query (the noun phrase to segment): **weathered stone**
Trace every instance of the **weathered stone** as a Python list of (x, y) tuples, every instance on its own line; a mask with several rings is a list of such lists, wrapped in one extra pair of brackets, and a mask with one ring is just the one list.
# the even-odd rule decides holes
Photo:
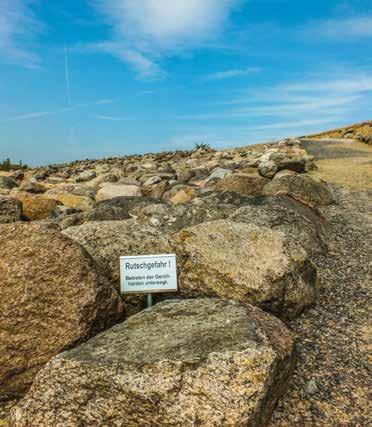
[(86, 222), (93, 221), (121, 220), (129, 219), (130, 217), (128, 210), (118, 207), (99, 206), (89, 211), (76, 213), (62, 217), (59, 221), (59, 226), (63, 229), (72, 226), (80, 225)]
[(316, 179), (304, 174), (299, 174), (289, 171), (282, 171), (275, 175), (274, 179), (267, 184), (264, 189), (264, 195), (286, 195), (302, 202), (312, 205), (328, 205), (334, 203), (334, 198), (331, 193), (325, 182)]
[(1, 176), (0, 174), (0, 188), (3, 189), (12, 189), (18, 186), (17, 182), (13, 179), (11, 177), (5, 176)]
[(116, 291), (111, 287), (90, 256), (77, 244), (58, 232), (36, 224), (15, 223), (0, 226), (0, 372), (0, 399), (23, 394), (31, 384), (35, 375), (50, 358), (100, 330), (113, 324), (123, 316), (123, 305)]
[(309, 255), (313, 255), (327, 252), (327, 244), (326, 233), (327, 223), (320, 213), (305, 205), (293, 199), (284, 196), (280, 197), (263, 197), (251, 200), (251, 203), (244, 206), (234, 212), (229, 218), (231, 220), (282, 231), (286, 236), (290, 236), (297, 244), (305, 249)]
[(245, 174), (237, 173), (235, 174), (229, 175), (217, 182), (216, 186), (213, 188), (217, 191), (221, 191), (234, 192), (247, 196), (254, 196), (262, 194), (263, 189), (265, 185), (269, 182), (269, 180), (257, 174)]
[[(301, 158), (299, 159), (285, 159), (281, 161), (277, 164), (278, 168), (279, 171), (284, 170), (289, 170), (293, 171), (297, 173), (305, 173), (307, 170), (307, 164), (308, 162), (306, 158)], [(309, 158), (309, 163), (311, 163), (310, 159)]]
[(142, 185), (147, 186), (151, 186), (158, 183), (162, 180), (162, 178), (158, 176), (153, 176), (149, 178), (144, 182), (144, 184)]
[(190, 202), (191, 200), (197, 196), (197, 191), (195, 187), (185, 186), (181, 185), (179, 186), (175, 186), (173, 187), (163, 195), (163, 199), (166, 201), (176, 205), (177, 204), (182, 204)]
[(165, 202), (160, 199), (150, 197), (142, 196), (144, 197), (139, 197), (133, 196), (135, 197), (119, 197), (107, 200), (97, 203), (97, 207), (115, 207), (125, 209), (129, 212), (135, 207), (144, 206), (151, 204), (159, 204)]
[(157, 183), (157, 184), (145, 187), (142, 187), (142, 192), (144, 196), (146, 196), (159, 199), (163, 197), (164, 193), (168, 190), (169, 186), (168, 181), (164, 180), (161, 181)]
[(171, 244), (178, 255), (179, 267), (179, 286), (181, 294), (186, 297), (213, 296), (252, 304), (269, 311), (282, 318), (287, 319), (296, 317), (307, 307), (314, 303), (317, 293), (317, 276), (316, 271), (305, 250), (278, 230), (225, 220), (218, 220), (197, 225), (183, 230), (172, 238)]
[(126, 185), (118, 183), (106, 183), (101, 186), (101, 189), (97, 193), (96, 197), (96, 201), (101, 201), (111, 199), (118, 197), (135, 197), (133, 196), (139, 197), (143, 195), (139, 186), (133, 185)]
[(22, 182), (19, 188), (22, 192), (23, 191), (36, 194), (40, 194), (45, 192), (46, 190), (46, 188), (35, 180), (36, 179), (31, 179)]
[(261, 161), (258, 166), (258, 169), (261, 176), (272, 179), (274, 177), (278, 170), (278, 168), (275, 162), (271, 160), (266, 160), (268, 161)]
[(219, 167), (218, 167), (214, 169), (207, 179), (206, 182), (207, 183), (214, 180), (218, 180), (224, 178), (224, 177), (232, 174), (232, 172), (230, 169), (226, 169)]
[(172, 426), (195, 427), (227, 427), (240, 426), (255, 427), (267, 425), (276, 403), (285, 390), (294, 364), (294, 340), (290, 331), (277, 319), (251, 306), (245, 306), (229, 301), (202, 299), (198, 300), (167, 301), (141, 313), (103, 333), (77, 348), (58, 355), (39, 373), (28, 395), (11, 411), (11, 426), (18, 427), (34, 426), (43, 427), (58, 426), (73, 427), (78, 425), (152, 427)]
[(76, 183), (77, 182), (85, 182), (90, 181), (96, 177), (96, 172), (92, 170), (87, 170), (82, 172), (75, 178)]
[(184, 228), (204, 222), (214, 220), (226, 218), (234, 212), (236, 207), (228, 204), (216, 203), (211, 204), (199, 199), (194, 199), (193, 203), (175, 205), (163, 204), (161, 205), (157, 204), (135, 207), (131, 212), (131, 216), (135, 217), (139, 222), (150, 225), (155, 227), (159, 227), (170, 232), (177, 232)]
[(9, 223), (21, 220), (22, 214), (22, 205), (20, 201), (16, 198), (8, 196), (0, 196), (0, 223)]
[(92, 209), (96, 205), (93, 199), (87, 196), (71, 194), (72, 193), (59, 193), (57, 194), (48, 194), (48, 198), (49, 197), (60, 202), (64, 205), (71, 208), (80, 210), (85, 211)]
[(105, 270), (107, 274), (115, 283), (118, 286), (120, 276), (119, 267), (119, 257), (127, 255), (141, 255), (161, 253), (166, 253), (170, 250), (166, 239), (158, 229), (138, 223), (133, 219), (121, 221), (93, 221), (77, 226), (66, 228), (63, 233), (83, 246), (99, 265)]
[(13, 194), (14, 197), (21, 201), (23, 208), (23, 214), (25, 218), (32, 221), (37, 220), (47, 219), (51, 214), (56, 207), (60, 202), (56, 200), (50, 198), (43, 195), (38, 195), (20, 191)]

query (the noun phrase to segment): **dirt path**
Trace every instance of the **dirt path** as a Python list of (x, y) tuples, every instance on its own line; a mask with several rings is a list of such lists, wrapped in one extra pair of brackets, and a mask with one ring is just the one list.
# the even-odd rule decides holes
[[(321, 281), (321, 287), (317, 306), (289, 324), (298, 335), (298, 364), (289, 389), (275, 411), (270, 426), (367, 426), (372, 424), (368, 409), (369, 404), (368, 391), (371, 385), (369, 380), (368, 359), (371, 353), (368, 303), (369, 303), (371, 285), (372, 211), (372, 191), (349, 189), (357, 187), (365, 188), (370, 185), (371, 173), (367, 175), (364, 170), (364, 164), (371, 159), (372, 148), (359, 150), (367, 155), (356, 153), (356, 147), (342, 144), (336, 147), (309, 145), (308, 152), (320, 158), (317, 175), (331, 182), (346, 184), (347, 188), (335, 187), (339, 204), (322, 209), (323, 213), (329, 220), (329, 241), (330, 253), (326, 256), (320, 256), (314, 259)], [(351, 158), (354, 165), (347, 164)]]

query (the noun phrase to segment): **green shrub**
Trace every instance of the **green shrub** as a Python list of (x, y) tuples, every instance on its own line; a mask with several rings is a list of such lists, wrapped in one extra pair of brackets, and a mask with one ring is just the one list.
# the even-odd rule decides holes
[(211, 148), (209, 144), (205, 143), (195, 143), (194, 150), (204, 149), (208, 149)]

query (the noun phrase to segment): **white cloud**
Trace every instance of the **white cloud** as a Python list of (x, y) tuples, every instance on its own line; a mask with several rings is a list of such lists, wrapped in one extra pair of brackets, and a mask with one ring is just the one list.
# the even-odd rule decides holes
[(121, 60), (127, 62), (140, 73), (140, 77), (148, 77), (152, 75), (160, 76), (162, 72), (158, 62), (165, 56), (178, 54), (185, 50), (197, 48), (206, 43), (214, 43), (222, 33), (232, 9), (245, 0), (109, 0), (108, 0), (91, 0), (93, 5), (105, 16), (108, 23), (112, 29), (112, 42), (97, 44), (96, 47), (115, 56)]
[(36, 112), (19, 115), (3, 119), (1, 122), (7, 122), (25, 120), (34, 119), (42, 117), (49, 116), (55, 114), (55, 112), (47, 111), (43, 111), (45, 112)]
[(213, 73), (210, 74), (205, 77), (206, 80), (221, 80), (239, 77), (251, 74), (255, 74), (261, 72), (263, 68), (257, 67), (247, 67), (249, 68), (235, 69), (221, 71)]
[(196, 123), (204, 122), (216, 126), (223, 122), (230, 123), (233, 129), (238, 129), (242, 124), (248, 126), (247, 130), (275, 138), (275, 130), (281, 137), (292, 133), (301, 134), (309, 133), (311, 129), (318, 129), (323, 125), (334, 125), (368, 119), (368, 111), (371, 111), (372, 99), (372, 77), (369, 73), (356, 70), (349, 70), (348, 73), (340, 74), (325, 73), (314, 75), (304, 76), (300, 79), (291, 81), (281, 84), (243, 91), (238, 97), (215, 104), (213, 111), (210, 106), (206, 107), (207, 112), (199, 112), (181, 116), (179, 118)]
[(372, 16), (359, 16), (340, 19), (333, 19), (312, 23), (305, 31), (306, 34), (312, 37), (329, 39), (334, 40), (340, 40), (348, 41), (356, 39), (372, 37)]
[(122, 117), (118, 117), (106, 115), (97, 114), (99, 115), (94, 115), (93, 117), (100, 120), (109, 121), (127, 121), (132, 119)]
[(107, 53), (122, 61), (127, 63), (137, 72), (139, 77), (143, 79), (158, 79), (163, 77), (167, 74), (153, 61), (140, 52), (126, 47), (124, 43), (118, 42), (101, 42), (88, 45), (81, 48), (84, 50), (94, 51)]
[(37, 35), (42, 29), (42, 24), (37, 20), (32, 11), (33, 0), (0, 0), (0, 56), (2, 60), (11, 63), (19, 64), (28, 67), (34, 68), (40, 66), (40, 60), (38, 56), (28, 49), (30, 42), (34, 40)]

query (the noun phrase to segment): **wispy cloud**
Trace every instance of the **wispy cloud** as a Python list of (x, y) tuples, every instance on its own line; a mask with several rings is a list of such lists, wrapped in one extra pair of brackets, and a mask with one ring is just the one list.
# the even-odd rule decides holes
[(71, 92), (70, 79), (69, 75), (70, 75), (69, 71), (68, 54), (67, 48), (68, 47), (64, 46), (64, 57), (65, 63), (64, 61), (65, 69), (65, 74), (66, 92), (68, 105), (71, 106), (72, 103), (71, 98)]
[(126, 121), (131, 120), (130, 118), (120, 117), (105, 115), (101, 115), (100, 114), (92, 116), (96, 119), (107, 121)]
[(105, 98), (101, 99), (100, 99), (95, 102), (96, 105), (100, 105), (111, 104), (115, 101), (113, 99)]
[(37, 19), (33, 13), (32, 8), (34, 1), (30, 0), (0, 0), (0, 57), (2, 61), (21, 65), (32, 68), (40, 67), (40, 58), (29, 49), (30, 43), (35, 40), (37, 36), (43, 29), (43, 25)]
[(245, 76), (247, 75), (260, 73), (263, 69), (259, 67), (248, 67), (246, 68), (238, 69), (234, 69), (216, 72), (210, 74), (205, 77), (205, 80), (223, 80), (228, 79)]
[(315, 128), (321, 125), (345, 123), (352, 121), (352, 117), (366, 115), (372, 105), (372, 75), (366, 72), (360, 72), (351, 69), (348, 73), (332, 75), (328, 73), (304, 76), (299, 80), (294, 80), (281, 84), (242, 91), (240, 95), (226, 101), (214, 104), (213, 108), (209, 106), (208, 111), (185, 115), (177, 117), (189, 122), (205, 122), (215, 126), (227, 122), (236, 128), (243, 124), (248, 124), (251, 132), (261, 132), (266, 131), (267, 136), (271, 130), (279, 130), (282, 134), (295, 132), (302, 135), (311, 128)]
[[(111, 99), (101, 99), (90, 103), (78, 104), (54, 110), (55, 111), (49, 111), (33, 112), (16, 115), (11, 117), (7, 117), (2, 119), (0, 117), (0, 123), (13, 122), (25, 120), (36, 119), (56, 115), (67, 113), (78, 110), (96, 106), (110, 104), (115, 101)], [(97, 114), (92, 117), (103, 120), (122, 121), (131, 119), (125, 118), (115, 117), (108, 115)]]
[(138, 73), (138, 78), (155, 80), (160, 79), (166, 76), (166, 74), (156, 62), (150, 59), (141, 52), (128, 48), (125, 43), (116, 41), (111, 41), (107, 42), (100, 42), (77, 46), (76, 49), (87, 52), (97, 52), (109, 54), (117, 59), (130, 65), (133, 70)]
[(186, 50), (199, 47), (205, 43), (215, 43), (223, 32), (224, 26), (232, 10), (245, 0), (179, 0), (171, 2), (167, 0), (91, 0), (92, 5), (105, 16), (107, 23), (112, 27), (112, 40), (95, 44), (95, 48), (112, 55), (124, 62), (128, 63), (139, 73), (139, 77), (146, 78), (153, 76), (158, 78), (166, 75), (162, 69), (161, 62), (165, 56), (176, 55)]
[(372, 16), (367, 15), (365, 16), (360, 16), (319, 21), (310, 23), (305, 29), (305, 35), (312, 37), (332, 40), (353, 41), (356, 39), (367, 38), (372, 38)]
[(50, 111), (45, 111), (41, 112), (36, 112), (24, 114), (6, 118), (2, 120), (0, 120), (2, 122), (6, 122), (19, 121), (26, 120), (35, 119), (52, 115), (57, 113)]

